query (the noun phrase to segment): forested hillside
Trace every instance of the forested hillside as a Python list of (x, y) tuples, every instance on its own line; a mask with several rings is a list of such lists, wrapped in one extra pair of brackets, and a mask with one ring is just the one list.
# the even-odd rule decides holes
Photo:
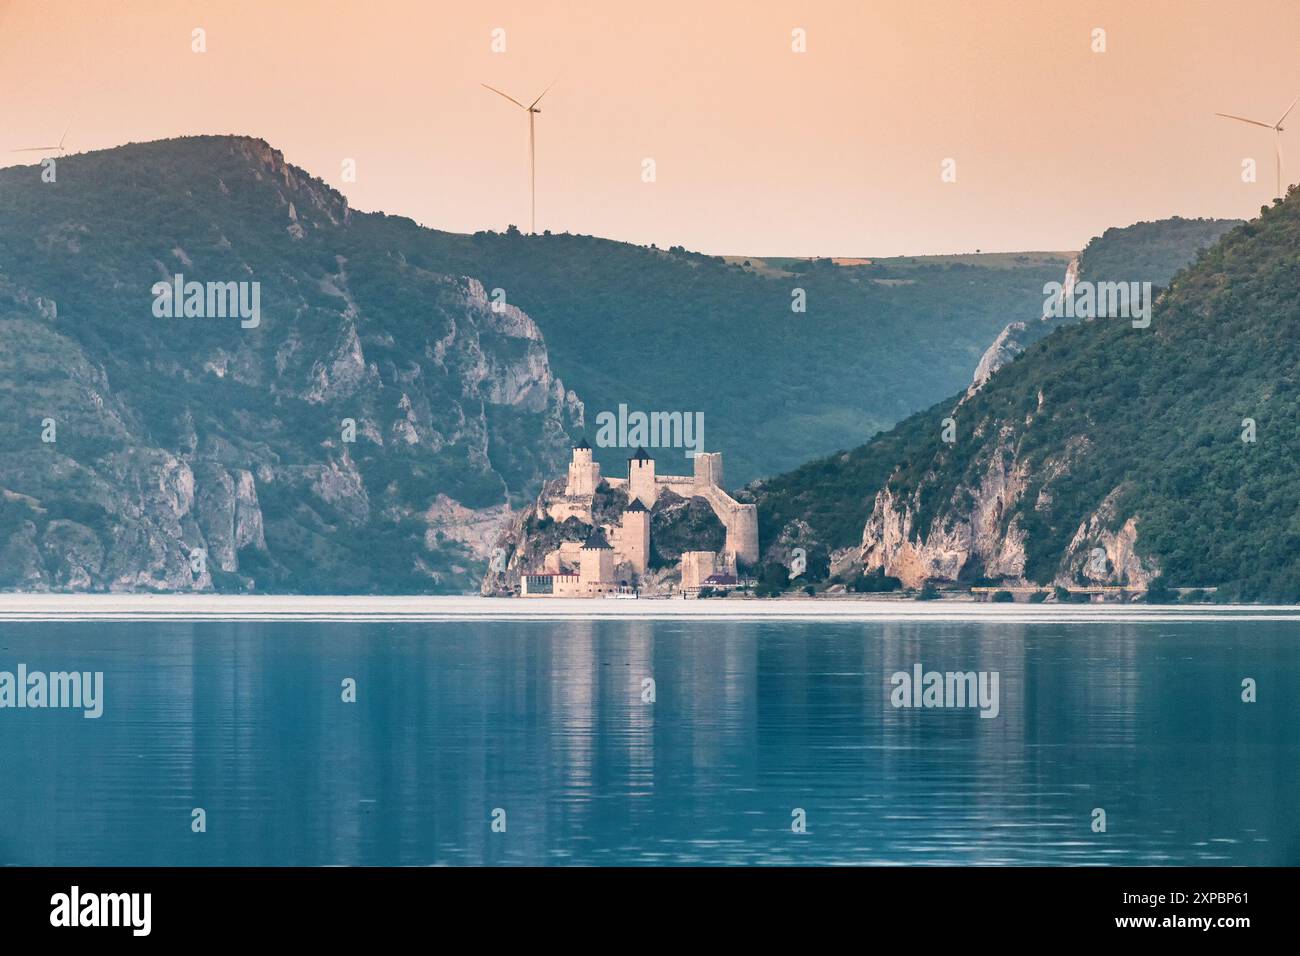
[[(1300, 197), (1293, 191), (1287, 201), (1227, 233), (1173, 280), (1144, 330), (1123, 319), (1100, 319), (1059, 328), (1000, 371), (972, 399), (944, 401), (852, 452), (833, 455), (754, 488), (765, 542), (795, 539), (840, 554), (841, 566), (878, 567), (914, 580), (995, 579), (1219, 587), (1220, 598), (1300, 600), (1300, 400), (1297, 396), (1300, 316)], [(1126, 250), (1097, 267), (1121, 269), (1136, 259)], [(947, 418), (952, 420), (955, 441), (943, 441)]]

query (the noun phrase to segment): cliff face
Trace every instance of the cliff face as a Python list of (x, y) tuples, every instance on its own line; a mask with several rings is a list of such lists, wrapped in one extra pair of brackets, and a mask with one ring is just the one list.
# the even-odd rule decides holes
[[(1026, 584), (1026, 511), (1039, 518), (1050, 511), (1055, 481), (1068, 475), (1071, 463), (1087, 452), (1087, 442), (1075, 442), (1062, 454), (1033, 465), (1019, 455), (1020, 438), (1012, 427), (1002, 426), (999, 436), (980, 452), (966, 479), (945, 488), (937, 471), (904, 493), (888, 487), (877, 493), (857, 556), (859, 566), (869, 572), (878, 570), (900, 579), (905, 587), (920, 588), (927, 582), (990, 579)], [(1066, 586), (1088, 584), (1145, 587), (1159, 572), (1157, 559), (1137, 553), (1137, 517), (1130, 515), (1116, 528), (1118, 487), (1083, 519), (1051, 572), (1049, 582)], [(943, 496), (926, 521), (923, 501), (939, 495)], [(1034, 500), (1027, 500), (1031, 474), (1036, 475)], [(1038, 583), (1048, 583), (1039, 572)], [(1029, 416), (1024, 427), (1033, 426)]]
[[(1181, 220), (1109, 232), (1086, 249), (1070, 281), (1169, 281), (1171, 253), (1197, 260), (1154, 299), (1149, 326), (1113, 317), (1063, 325), (1023, 349), (1015, 341), (1020, 322), (993, 344), (967, 392), (911, 418), (867, 444), (751, 487), (769, 560), (782, 560), (783, 541), (829, 555), (824, 577), (881, 571), (914, 588), (929, 582), (989, 582), (1146, 587), (1154, 578), (1185, 587), (1219, 586), (1237, 597), (1300, 595), (1300, 579), (1289, 521), (1268, 505), (1297, 483), (1285, 459), (1299, 429), (1289, 417), (1294, 403), (1278, 387), (1294, 377), (1295, 346), (1285, 330), (1295, 309), (1293, 249), (1300, 243), (1300, 201), (1293, 197), (1255, 221), (1224, 234), (1227, 224)], [(1153, 266), (1150, 278), (1106, 268), (1133, 268), (1136, 262)], [(1257, 546), (1273, 555), (1262, 569), (1251, 554)], [(1260, 439), (1257, 425), (1269, 420), (1269, 439)], [(1149, 239), (1162, 254), (1144, 248)]]
[[(36, 167), (0, 170), (0, 361), (0, 587), (36, 590), (136, 590), (459, 591), (476, 584), (492, 538), (481, 525), (500, 519), (564, 464), (572, 432), (582, 425), (583, 403), (553, 374), (544, 340), (534, 321), (514, 306), (495, 307), (478, 279), (446, 274), (391, 244), (381, 218), (353, 213), (341, 195), (297, 168), (260, 140), (204, 136), (59, 159), (56, 183), (43, 183)], [(254, 325), (233, 317), (158, 317), (153, 286), (179, 274), (188, 282), (257, 282), (261, 313)]]
[[(973, 395), (997, 371), (1010, 362), (1034, 341), (1046, 334), (1052, 317), (1045, 304), (1044, 313), (1034, 322), (1016, 321), (1008, 324), (984, 353), (975, 369), (971, 384), (968, 388), (966, 397)], [(1071, 296), (1078, 278), (1079, 257), (1070, 260), (1061, 283), (1062, 296)]]
[(927, 527), (920, 527), (919, 489), (901, 501), (889, 488), (879, 492), (863, 533), (860, 561), (866, 571), (881, 570), (900, 579), (906, 587), (919, 587), (929, 580), (958, 580), (969, 567), (980, 566), (987, 576), (1020, 577), (1024, 569), (1024, 534), (1015, 518), (1004, 520), (1022, 495), (1025, 483), (1022, 467), (1002, 467), (1000, 461), (992, 463), (975, 487), (958, 487), (946, 508), (932, 518)]

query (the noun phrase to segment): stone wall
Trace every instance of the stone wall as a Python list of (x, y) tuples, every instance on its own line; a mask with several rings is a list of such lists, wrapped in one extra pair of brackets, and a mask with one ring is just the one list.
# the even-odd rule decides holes
[(715, 552), (707, 551), (691, 551), (682, 553), (681, 562), (681, 589), (686, 590), (700, 588), (708, 577), (715, 573), (716, 569), (717, 556)]
[[(537, 511), (560, 523), (571, 517), (601, 528), (613, 548), (600, 556), (584, 552), (576, 542), (563, 542), (540, 561), (544, 571), (556, 575), (581, 568), (580, 583), (559, 575), (553, 579), (554, 593), (576, 596), (596, 596), (617, 585), (613, 568), (626, 577), (629, 571), (643, 576), (649, 573), (650, 513), (623, 512), (617, 524), (609, 520), (608, 508), (603, 505), (601, 514), (594, 514), (594, 494), (602, 478), (589, 449), (577, 448), (574, 452), (562, 493), (558, 480), (538, 497)], [(703, 498), (727, 533), (722, 552), (698, 551), (683, 553), (683, 572), (699, 582), (718, 571), (735, 571), (737, 562), (754, 565), (759, 559), (756, 505), (739, 503), (722, 489), (722, 454), (703, 453), (695, 455), (692, 475), (656, 475), (654, 460), (629, 459), (629, 478), (603, 477), (609, 489), (616, 489), (650, 508), (666, 490), (684, 499)], [(528, 570), (520, 565), (515, 573), (526, 575)], [(601, 583), (593, 593), (594, 582)]]
[(725, 549), (738, 561), (748, 564), (755, 564), (759, 558), (758, 526), (756, 505), (739, 503), (715, 485), (696, 489), (696, 494), (708, 502), (726, 529), (727, 535)]

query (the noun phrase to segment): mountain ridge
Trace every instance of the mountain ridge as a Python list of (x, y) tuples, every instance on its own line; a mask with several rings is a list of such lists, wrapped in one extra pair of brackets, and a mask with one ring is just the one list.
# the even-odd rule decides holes
[[(940, 383), (964, 384), (1011, 303), (1040, 303), (1043, 278), (1058, 278), (1063, 262), (1002, 256), (998, 269), (897, 261), (839, 266), (818, 259), (792, 263), (790, 276), (771, 280), (717, 257), (571, 235), (446, 234), (382, 212), (357, 212), (335, 188), (290, 163), (263, 139), (215, 136), (158, 141), (57, 158), (55, 182), (43, 182), (41, 165), (0, 169), (0, 319), (7, 347), (0, 359), (0, 588), (343, 591), (473, 591), (496, 530), (563, 468), (570, 446), (616, 398), (643, 409), (707, 411), (706, 450), (724, 451), (733, 483), (783, 460), (801, 461), (836, 436), (861, 436), (932, 400)], [(254, 329), (235, 319), (160, 318), (150, 307), (155, 285), (186, 282), (257, 283), (262, 317)], [(789, 310), (794, 289), (808, 293), (811, 320)], [(916, 342), (914, 317), (924, 317), (927, 336)], [(628, 449), (605, 448), (606, 461), (627, 457)]]
[[(1286, 201), (1264, 209), (1260, 218), (1235, 227), (1200, 252), (1156, 299), (1149, 328), (1137, 328), (1126, 319), (1100, 318), (1061, 327), (1024, 350), (963, 403), (947, 399), (868, 444), (751, 489), (770, 540), (819, 549), (822, 575), (882, 572), (913, 586), (936, 582), (1151, 586), (1218, 587), (1220, 598), (1300, 600), (1300, 541), (1289, 502), (1300, 496), (1289, 474), (1300, 439), (1293, 390), (1296, 349), (1285, 334), (1296, 322), (1294, 250), (1300, 246), (1300, 206), (1294, 189)], [(944, 442), (945, 418), (955, 426), (954, 441)]]
[[(61, 158), (55, 183), (40, 182), (34, 168), (0, 170), (0, 316), (7, 344), (0, 373), (4, 447), (0, 462), (0, 504), (1, 585), (29, 588), (349, 591), (470, 589), (485, 545), (466, 537), (467, 522), (450, 521), (457, 507), (492, 510), (528, 494), (565, 458), (571, 432), (582, 427), (582, 402), (551, 372), (543, 338), (529, 318), (513, 306), (495, 310), (477, 280), (419, 268), (356, 240), (346, 197), (295, 167), (262, 140), (216, 137), (147, 144), (95, 156)], [(153, 285), (177, 276), (258, 283), (263, 321), (254, 329), (228, 319), (163, 319), (150, 312)], [(53, 441), (41, 441), (45, 419), (54, 421)]]

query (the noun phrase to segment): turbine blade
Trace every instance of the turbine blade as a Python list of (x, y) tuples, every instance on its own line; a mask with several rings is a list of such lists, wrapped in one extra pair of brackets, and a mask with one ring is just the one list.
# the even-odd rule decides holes
[(523, 104), (501, 91), (486, 84), (480, 84), (485, 88), (503, 97), (523, 109), (529, 109), (523, 105)]
[(530, 110), (537, 105), (546, 94), (555, 84), (559, 78), (559, 74), (558, 74), (543, 91), (533, 102), (528, 108)]
[(1213, 115), (1232, 119), (1270, 129), (1275, 129), (1275, 127), (1269, 124), (1229, 114), (1217, 113)]
[(67, 124), (59, 142), (59, 148), (62, 149), (68, 132), (70, 129), (71, 123), (71, 119)]
[(1293, 101), (1275, 125), (1279, 127), (1300, 100), (1300, 94)]
[(11, 150), (11, 152), (44, 151), (57, 150), (59, 146), (48, 146), (46, 147), (30, 147)]

